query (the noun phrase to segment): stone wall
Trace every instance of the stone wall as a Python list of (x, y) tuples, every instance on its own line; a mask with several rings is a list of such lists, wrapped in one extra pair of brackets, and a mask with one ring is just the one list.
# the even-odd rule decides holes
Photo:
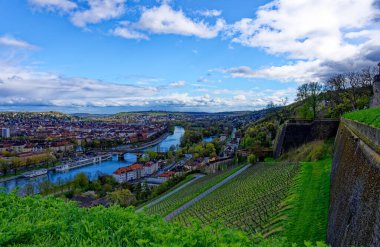
[(277, 134), (274, 149), (274, 157), (278, 158), (281, 154), (298, 147), (308, 142), (316, 140), (324, 140), (330, 138), (335, 137), (339, 124), (339, 120), (316, 120), (312, 121), (304, 120), (290, 120), (282, 126)]
[(335, 149), (332, 167), (329, 216), (327, 239), (328, 243), (334, 247), (339, 246), (380, 246), (380, 156), (378, 151), (375, 150), (379, 148), (378, 138), (380, 134), (380, 129), (373, 128), (350, 120), (343, 120), (340, 125), (335, 142)]
[(378, 76), (375, 76), (373, 84), (373, 91), (374, 95), (372, 99), (371, 106), (372, 107), (380, 107), (380, 75), (376, 75)]

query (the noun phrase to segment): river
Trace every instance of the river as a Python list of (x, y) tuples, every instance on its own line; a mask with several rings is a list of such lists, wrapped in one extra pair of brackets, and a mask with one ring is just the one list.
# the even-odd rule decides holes
[[(6, 192), (9, 192), (18, 187), (22, 190), (22, 188), (29, 184), (32, 184), (35, 190), (38, 190), (38, 186), (40, 182), (49, 181), (55, 183), (62, 182), (62, 183), (73, 179), (77, 174), (81, 173), (85, 173), (89, 178), (91, 180), (97, 179), (100, 175), (105, 174), (112, 174), (116, 170), (121, 167), (130, 165), (136, 162), (137, 158), (135, 154), (131, 153), (126, 153), (124, 156), (125, 161), (119, 161), (111, 160), (74, 169), (72, 169), (66, 172), (61, 172), (49, 171), (47, 175), (34, 178), (30, 179), (24, 178), (19, 178), (5, 182), (0, 183), (0, 187), (4, 187)], [(171, 146), (178, 147), (180, 143), (180, 140), (183, 135), (185, 131), (181, 126), (175, 126), (174, 133), (170, 135), (158, 144), (153, 146), (146, 149), (155, 150), (165, 151), (169, 150)]]

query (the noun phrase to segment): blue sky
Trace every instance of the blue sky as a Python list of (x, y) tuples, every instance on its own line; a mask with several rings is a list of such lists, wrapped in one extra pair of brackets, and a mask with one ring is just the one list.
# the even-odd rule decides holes
[(324, 81), (330, 74), (341, 73), (375, 65), (380, 58), (379, 2), (374, 0), (351, 1), (347, 0), (328, 1), (290, 0), (265, 1), (193, 0), (162, 1), (124, 0), (13, 0), (0, 2), (0, 110), (59, 110), (69, 112), (96, 112), (100, 113), (138, 110), (219, 111), (260, 109), (270, 101), (280, 104), (287, 98), (289, 103), (294, 99), (297, 85), (309, 81)]

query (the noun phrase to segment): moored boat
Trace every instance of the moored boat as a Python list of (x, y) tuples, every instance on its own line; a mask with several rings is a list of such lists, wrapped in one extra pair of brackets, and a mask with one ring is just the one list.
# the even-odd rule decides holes
[(36, 176), (46, 175), (48, 171), (47, 169), (39, 169), (41, 170), (36, 170), (30, 171), (23, 173), (23, 177), (29, 178), (38, 177)]
[(58, 166), (54, 169), (59, 172), (63, 172), (69, 170), (70, 168), (71, 167), (67, 164), (63, 164), (63, 165)]

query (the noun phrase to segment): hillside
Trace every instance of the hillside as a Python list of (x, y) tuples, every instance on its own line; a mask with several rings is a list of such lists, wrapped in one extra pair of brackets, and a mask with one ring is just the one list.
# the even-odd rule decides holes
[(285, 198), (292, 183), (294, 177), (298, 172), (298, 164), (284, 163), (277, 164), (273, 163), (262, 163), (250, 167), (238, 176), (223, 186), (196, 203), (174, 219), (184, 225), (191, 225), (192, 218), (200, 221), (205, 225), (209, 225), (218, 222), (226, 226), (239, 229), (251, 234), (260, 232), (268, 222), (271, 216), (277, 212), (279, 203)]
[(186, 227), (165, 222), (162, 218), (135, 213), (133, 208), (125, 209), (113, 206), (109, 208), (97, 207), (88, 209), (78, 208), (74, 203), (66, 203), (59, 199), (52, 198), (32, 197), (20, 198), (13, 194), (8, 195), (0, 193), (0, 246), (7, 246), (135, 246), (202, 246), (206, 247), (215, 246), (287, 246), (286, 240), (277, 238), (263, 239), (258, 236), (254, 239), (241, 232), (224, 228), (220, 226), (215, 226), (203, 228), (196, 224), (190, 227)]
[(155, 204), (150, 207), (146, 208), (145, 212), (148, 214), (154, 214), (162, 216), (166, 216), (170, 213), (195, 197), (221, 181), (235, 172), (243, 166), (238, 166), (236, 167), (232, 167), (228, 169), (219, 172), (215, 174), (211, 174), (204, 177), (200, 179), (195, 181), (184, 188), (175, 193), (161, 201)]

